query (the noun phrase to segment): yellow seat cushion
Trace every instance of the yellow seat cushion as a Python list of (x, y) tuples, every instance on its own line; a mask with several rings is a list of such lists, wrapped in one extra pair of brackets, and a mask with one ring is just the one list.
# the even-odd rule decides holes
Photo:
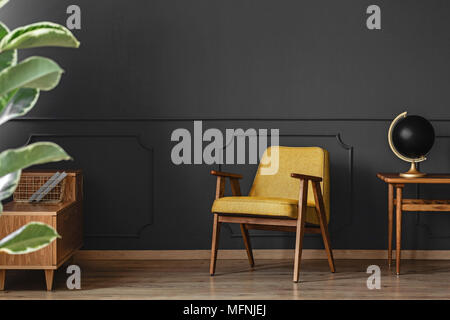
[[(212, 207), (212, 212), (218, 213), (239, 214), (258, 215), (293, 218), (296, 219), (298, 215), (298, 200), (292, 199), (269, 197), (245, 196), (232, 196), (230, 197), (223, 197), (215, 200)], [(314, 203), (308, 203), (306, 215), (306, 221), (312, 223), (317, 223), (318, 221), (315, 206), (314, 208)]]

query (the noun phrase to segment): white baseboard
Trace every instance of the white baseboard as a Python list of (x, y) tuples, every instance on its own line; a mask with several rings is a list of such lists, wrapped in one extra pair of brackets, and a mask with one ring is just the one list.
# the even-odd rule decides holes
[[(202, 260), (210, 258), (210, 250), (79, 250), (74, 258), (85, 260)], [(387, 259), (387, 250), (338, 250), (333, 250), (334, 258), (339, 260), (344, 259)], [(402, 250), (402, 259), (425, 260), (450, 260), (450, 250)], [(294, 251), (290, 249), (272, 249), (270, 250), (260, 249), (253, 250), (255, 259), (293, 259), (294, 255)], [(245, 250), (224, 250), (218, 251), (218, 259), (247, 259)], [(302, 255), (302, 259), (326, 259), (326, 255), (324, 250), (316, 249), (304, 249)], [(395, 249), (392, 254), (395, 260)]]

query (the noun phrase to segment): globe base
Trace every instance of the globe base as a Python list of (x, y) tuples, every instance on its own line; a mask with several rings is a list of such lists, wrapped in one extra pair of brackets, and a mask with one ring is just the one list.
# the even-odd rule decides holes
[(415, 162), (411, 162), (411, 166), (409, 170), (408, 171), (404, 173), (400, 173), (400, 176), (406, 178), (415, 178), (422, 177), (426, 175), (426, 173), (423, 173), (417, 170), (416, 164)]

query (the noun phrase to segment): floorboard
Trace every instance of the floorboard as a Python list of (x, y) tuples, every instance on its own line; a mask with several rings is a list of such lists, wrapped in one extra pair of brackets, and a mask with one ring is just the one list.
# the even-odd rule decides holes
[[(55, 275), (54, 291), (46, 292), (44, 271), (7, 271), (5, 291), (0, 293), (0, 299), (270, 299), (450, 299), (450, 288), (447, 281), (450, 277), (450, 261), (414, 260), (406, 260), (402, 262), (402, 276), (394, 276), (394, 269), (389, 269), (385, 260), (336, 260), (337, 273), (333, 274), (329, 272), (326, 260), (306, 260), (301, 263), (300, 283), (296, 284), (292, 282), (293, 261), (289, 260), (258, 260), (254, 270), (250, 270), (247, 260), (218, 260), (217, 273), (213, 278), (208, 275), (209, 264), (208, 260), (158, 261), (135, 260), (137, 261), (74, 261), (82, 270), (81, 290), (68, 290), (66, 286), (67, 275), (64, 268), (59, 269)], [(368, 290), (366, 283), (369, 276), (366, 272), (368, 265), (378, 265), (381, 269), (381, 290)]]

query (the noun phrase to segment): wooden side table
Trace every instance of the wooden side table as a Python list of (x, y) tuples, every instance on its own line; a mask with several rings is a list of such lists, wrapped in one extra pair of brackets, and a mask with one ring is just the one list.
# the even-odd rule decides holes
[[(82, 232), (83, 226), (82, 209), (83, 189), (83, 179), (81, 170), (66, 171), (67, 175), (61, 202), (53, 204), (37, 203), (25, 203), (12, 201), (4, 205), (4, 211), (0, 218), (0, 239), (4, 237), (26, 224), (33, 221), (45, 223), (55, 228), (62, 238), (54, 240), (50, 245), (35, 252), (21, 255), (11, 255), (4, 253), (0, 253), (0, 290), (4, 290), (5, 278), (6, 270), (25, 269), (33, 269), (44, 270), (45, 274), (47, 290), (52, 290), (54, 271), (62, 265), (73, 256), (76, 251), (82, 246), (83, 240)], [(46, 175), (50, 178), (56, 171), (36, 170), (22, 172), (22, 178)]]
[[(401, 246), (402, 224), (402, 211), (450, 211), (450, 200), (434, 200), (412, 199), (403, 199), (402, 191), (405, 184), (450, 184), (450, 174), (427, 174), (426, 176), (417, 178), (406, 178), (402, 177), (397, 173), (378, 173), (376, 176), (388, 184), (388, 263), (391, 267), (392, 259), (392, 245), (393, 217), (394, 207), (396, 207), (396, 272), (398, 276), (400, 272)], [(396, 197), (394, 199), (394, 189), (396, 193)]]

